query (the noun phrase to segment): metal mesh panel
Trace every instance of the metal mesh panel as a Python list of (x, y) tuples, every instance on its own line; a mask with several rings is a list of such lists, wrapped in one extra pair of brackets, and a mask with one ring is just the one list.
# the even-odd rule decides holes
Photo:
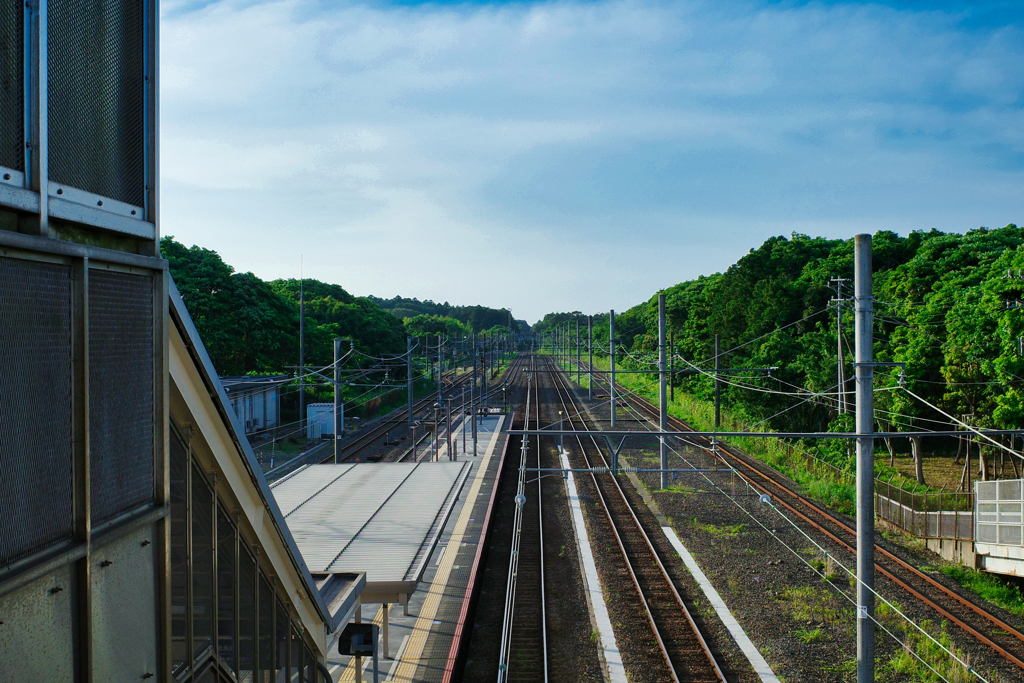
[(999, 543), (1009, 545), (1022, 545), (1022, 527), (1018, 526), (999, 526)]
[(1021, 499), (1021, 480), (1011, 480), (998, 482), (999, 495), (999, 499), (1002, 500), (1016, 501)]
[(0, 567), (33, 551), (70, 537), (73, 530), (73, 496), (71, 274), (68, 266), (0, 257)]
[(171, 429), (170, 441), (171, 548), (171, 649), (172, 671), (176, 674), (185, 666), (191, 663), (188, 634), (188, 480), (189, 461), (187, 448), (176, 429)]
[(276, 603), (277, 607), (276, 614), (276, 628), (275, 649), (276, 657), (275, 661), (276, 673), (275, 681), (287, 681), (288, 641), (288, 629), (289, 625), (287, 613), (282, 603), (278, 600)]
[(258, 642), (259, 676), (258, 680), (262, 683), (272, 683), (273, 679), (274, 639), (274, 592), (265, 576), (261, 573), (259, 581), (259, 631)]
[(213, 491), (205, 481), (198, 468), (193, 463), (192, 470), (191, 522), (192, 540), (191, 550), (192, 562), (192, 589), (193, 659), (197, 660), (201, 658), (206, 648), (212, 646), (214, 603), (214, 540)]
[(136, 0), (50, 0), (48, 5), (49, 89), (49, 167), (51, 180), (138, 206), (143, 206), (145, 169), (143, 2)]
[(95, 524), (154, 498), (153, 305), (152, 277), (91, 269), (89, 277), (90, 316), (89, 323), (90, 467), (92, 519)]
[(997, 495), (996, 482), (976, 482), (976, 494), (977, 500), (993, 501), (997, 499)]
[(994, 525), (982, 524), (978, 524), (977, 529), (977, 541), (987, 543), (997, 543), (997, 531), (998, 527)]
[(217, 634), (219, 654), (237, 674), (237, 666), (235, 646), (235, 617), (236, 613), (235, 590), (237, 580), (235, 551), (235, 528), (224, 510), (218, 504), (217, 513), (217, 592), (218, 608), (217, 612), (218, 624)]
[(0, 3), (0, 165), (22, 171), (24, 166), (24, 118), (23, 111), (24, 81), (23, 75), (24, 59), (24, 3), (10, 2)]
[(243, 541), (239, 540), (239, 578), (238, 582), (239, 602), (239, 679), (240, 683), (254, 683), (255, 659), (256, 601), (256, 568), (255, 561)]

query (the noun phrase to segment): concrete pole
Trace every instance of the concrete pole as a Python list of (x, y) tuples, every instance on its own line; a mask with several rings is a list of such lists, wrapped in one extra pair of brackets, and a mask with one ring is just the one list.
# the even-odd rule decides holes
[(593, 316), (588, 316), (588, 400), (593, 400), (593, 331), (592, 327), (593, 323)]
[(339, 464), (339, 454), (341, 434), (343, 429), (343, 417), (341, 400), (339, 388), (341, 377), (340, 369), (341, 349), (341, 338), (334, 338), (334, 395), (333, 399), (334, 423), (334, 464)]
[(437, 385), (438, 396), (437, 403), (443, 403), (442, 392), (442, 376), (443, 372), (442, 361), (442, 337), (439, 333), (438, 338), (438, 347), (437, 364), (438, 368)]
[(411, 336), (407, 336), (407, 399), (408, 407), (407, 428), (411, 428), (413, 420), (413, 386), (412, 363), (412, 340)]
[(674, 402), (674, 357), (675, 353), (674, 336), (674, 330), (670, 330), (669, 355), (669, 365), (670, 369), (669, 380), (670, 401)]
[[(720, 365), (720, 335), (716, 332), (715, 339), (715, 367), (714, 382), (715, 404), (715, 424), (714, 422), (715, 431), (719, 430), (721, 422), (721, 412), (719, 371)], [(712, 442), (715, 453), (717, 454), (717, 437), (713, 437)]]
[[(666, 342), (665, 295), (661, 292), (658, 297), (659, 361), (659, 400), (660, 416), (659, 425), (662, 432), (667, 431), (667, 399), (666, 376)], [(661, 489), (668, 489), (668, 473), (664, 471), (668, 468), (666, 437), (660, 436), (659, 442), (661, 477)]]
[(856, 441), (857, 461), (856, 491), (857, 549), (857, 683), (874, 683), (874, 483), (873, 448), (873, 368), (869, 365), (873, 359), (872, 338), (873, 320), (872, 273), (872, 243), (870, 234), (855, 235), (855, 288), (856, 424), (858, 437)]
[(579, 319), (577, 316), (575, 323), (576, 349), (576, 358), (577, 378), (576, 382), (578, 387), (581, 385), (580, 350), (580, 338)]
[(461, 412), (463, 416), (462, 437), (463, 442), (462, 444), (464, 454), (466, 451), (466, 419), (468, 414), (466, 410), (465, 391), (465, 387), (463, 384), (462, 389)]
[(476, 395), (477, 373), (477, 368), (479, 361), (477, 354), (476, 337), (474, 332), (472, 336), (472, 364), (473, 362), (470, 402), (470, 420), (472, 431), (472, 437), (474, 448), (473, 455), (476, 456), (478, 452), (477, 449), (478, 435), (476, 415), (476, 405), (475, 401)]
[(609, 312), (609, 329), (610, 351), (610, 389), (609, 394), (610, 416), (610, 425), (613, 430), (616, 426), (616, 407), (615, 384), (615, 345), (616, 347), (614, 328), (614, 317), (615, 319), (614, 309)]
[(305, 400), (305, 382), (304, 353), (304, 302), (303, 279), (300, 275), (299, 346), (299, 382), (300, 386), (299, 399), (299, 427), (304, 439), (309, 436), (306, 431)]
[(452, 398), (448, 397), (447, 402), (446, 427), (446, 432), (447, 452), (449, 460), (455, 460), (452, 447), (451, 420), (451, 406)]
[(845, 403), (845, 396), (843, 376), (843, 358), (842, 347), (841, 324), (842, 288), (842, 280), (837, 281), (838, 288), (837, 301), (837, 365), (838, 403), (838, 411), (840, 415), (846, 412)]

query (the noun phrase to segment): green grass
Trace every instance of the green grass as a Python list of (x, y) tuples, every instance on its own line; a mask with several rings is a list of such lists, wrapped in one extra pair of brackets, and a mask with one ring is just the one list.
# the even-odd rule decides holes
[(838, 597), (830, 590), (813, 586), (789, 587), (783, 591), (779, 599), (785, 604), (795, 621), (807, 622), (807, 621), (823, 623), (829, 626), (841, 626), (852, 623), (852, 610), (843, 606)]
[(941, 571), (955, 580), (963, 587), (977, 594), (985, 600), (1019, 616), (1024, 617), (1024, 595), (1019, 587), (1014, 585), (1004, 578), (958, 565), (943, 567)]
[[(854, 514), (855, 484), (848, 472), (837, 470), (821, 461), (815, 461), (809, 453), (806, 457), (799, 449), (781, 439), (757, 437), (737, 437), (722, 440), (740, 448), (749, 455), (760, 460), (795, 481), (805, 494), (836, 510), (849, 514)], [(714, 427), (714, 401), (706, 401), (681, 391), (676, 391), (675, 401), (668, 404), (669, 413), (700, 431), (711, 431)], [(632, 390), (651, 401), (658, 402), (658, 387), (656, 379), (641, 374), (625, 375), (617, 376), (617, 383)], [(728, 431), (741, 431), (747, 427), (727, 410), (722, 410), (721, 429)], [(606, 359), (595, 359), (595, 366), (599, 368), (607, 365)]]
[(719, 525), (698, 523), (694, 518), (693, 526), (698, 529), (713, 536), (722, 537), (733, 537), (737, 536), (742, 532), (743, 524), (727, 525)]
[(819, 642), (824, 639), (824, 634), (821, 628), (816, 627), (812, 629), (800, 629), (794, 632), (794, 636), (804, 644), (811, 644)]

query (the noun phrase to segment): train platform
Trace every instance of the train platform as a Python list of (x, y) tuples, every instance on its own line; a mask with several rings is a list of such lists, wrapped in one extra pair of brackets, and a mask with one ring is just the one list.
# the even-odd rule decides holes
[[(448, 466), (464, 467), (464, 481), (425, 561), (414, 590), (409, 593), (407, 603), (400, 606), (393, 602), (385, 602), (388, 596), (372, 594), (373, 567), (368, 567), (368, 585), (356, 618), (365, 622), (372, 621), (380, 627), (381, 638), (378, 674), (378, 681), (414, 681), (439, 682), (444, 680), (466, 600), (473, 568), (485, 529), (485, 522), (492, 504), (492, 495), (507, 437), (500, 432), (506, 423), (507, 415), (484, 416), (478, 424), (478, 456), (467, 455), (460, 450), (457, 461), (447, 461), (446, 444), (441, 443), (438, 463), (419, 463), (423, 467)], [(335, 681), (373, 681), (372, 658), (363, 658), (360, 663), (361, 673), (357, 676), (356, 658), (339, 655), (335, 644), (327, 659), (327, 667)], [(429, 504), (423, 503), (422, 516), (431, 516)], [(460, 440), (463, 424), (452, 435)]]

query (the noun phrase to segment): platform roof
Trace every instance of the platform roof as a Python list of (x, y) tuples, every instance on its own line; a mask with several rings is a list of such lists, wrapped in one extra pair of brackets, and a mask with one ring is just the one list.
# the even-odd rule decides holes
[(368, 589), (372, 584), (418, 581), (470, 470), (469, 462), (367, 463), (305, 466), (273, 484), (272, 491), (312, 574), (326, 574), (342, 572), (366, 572)]

